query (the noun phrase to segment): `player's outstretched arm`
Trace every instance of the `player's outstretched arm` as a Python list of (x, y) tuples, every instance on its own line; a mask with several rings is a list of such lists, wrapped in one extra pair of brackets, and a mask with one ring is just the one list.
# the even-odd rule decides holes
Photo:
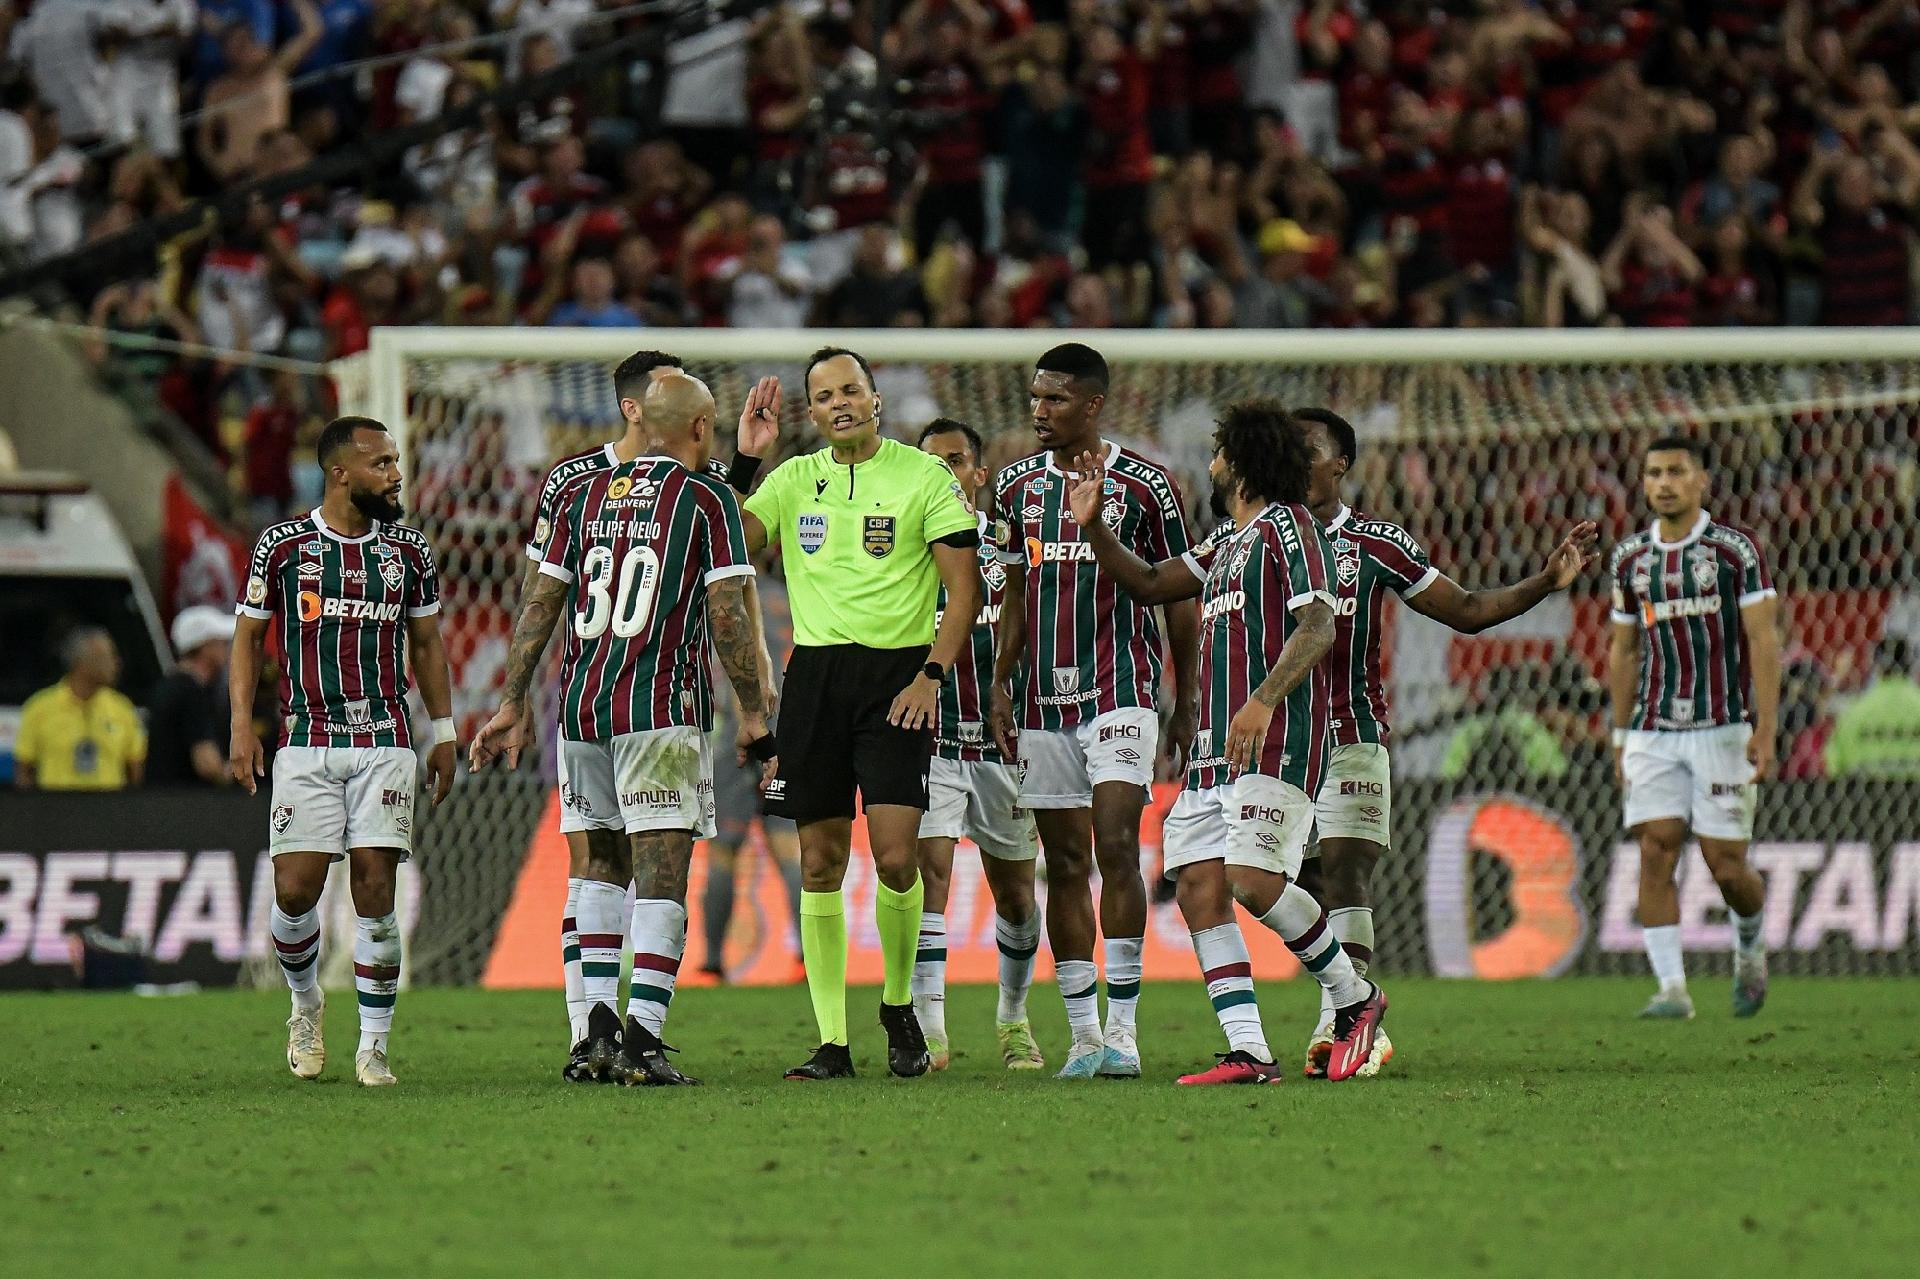
[(1639, 629), (1636, 623), (1615, 621), (1612, 625), (1608, 664), (1607, 680), (1612, 712), (1613, 748), (1617, 780), (1624, 785), (1620, 767), (1621, 752), (1625, 735), (1630, 725), (1639, 673)]
[(237, 616), (229, 662), (230, 732), (229, 767), (234, 781), (250, 794), (257, 793), (257, 779), (265, 774), (264, 752), (253, 723), (253, 704), (258, 683), (262, 642), (270, 621), (243, 613)]
[(1274, 711), (1332, 648), (1335, 633), (1333, 611), (1324, 599), (1315, 598), (1293, 610), (1297, 625), (1289, 636), (1270, 672), (1228, 724), (1227, 757), (1240, 771), (1249, 771), (1257, 762)]
[(1766, 780), (1772, 773), (1776, 759), (1781, 668), (1779, 632), (1777, 622), (1779, 604), (1777, 596), (1769, 595), (1741, 609), (1742, 628), (1748, 649), (1754, 698), (1752, 731), (1748, 747), (1748, 759), (1754, 766), (1754, 781)]
[[(773, 708), (769, 700), (770, 677), (765, 668), (765, 649), (759, 633), (757, 588), (751, 575), (719, 579), (706, 587), (713, 646), (740, 707), (740, 730), (736, 742), (736, 761), (744, 766), (749, 758), (749, 747), (772, 735), (768, 725)], [(761, 757), (763, 781), (770, 781), (777, 763), (775, 756)]]
[(1106, 474), (1104, 464), (1096, 454), (1090, 452), (1081, 454), (1073, 463), (1068, 494), (1070, 512), (1081, 528), (1098, 564), (1132, 597), (1143, 604), (1156, 605), (1197, 598), (1205, 585), (1185, 559), (1170, 559), (1151, 565), (1124, 545), (1100, 517)]
[(469, 766), (478, 772), (504, 754), (509, 768), (516, 768), (525, 743), (530, 715), (526, 705), (532, 677), (566, 603), (568, 583), (551, 574), (538, 574), (524, 601), (511, 638), (501, 705), (489, 722), (475, 736), (470, 746)]
[(436, 739), (427, 757), (427, 775), (436, 807), (450, 794), (457, 765), (457, 743), (451, 736), (453, 712), (451, 671), (439, 625), (439, 613), (408, 618), (409, 659), (423, 702), (436, 727)]
[(1437, 575), (1426, 588), (1404, 598), (1410, 607), (1462, 634), (1475, 634), (1528, 612), (1550, 595), (1568, 588), (1593, 558), (1597, 542), (1597, 526), (1591, 521), (1577, 524), (1549, 557), (1544, 569), (1516, 584), (1483, 591), (1467, 591), (1445, 574)]
[(1018, 758), (1014, 741), (1015, 715), (1011, 694), (1012, 681), (1024, 660), (1027, 631), (1025, 605), (1025, 564), (1020, 561), (1008, 563), (1003, 560), (1006, 573), (1006, 585), (1002, 594), (1002, 606), (995, 632), (995, 663), (988, 710), (990, 732), (1007, 763), (1016, 763)]

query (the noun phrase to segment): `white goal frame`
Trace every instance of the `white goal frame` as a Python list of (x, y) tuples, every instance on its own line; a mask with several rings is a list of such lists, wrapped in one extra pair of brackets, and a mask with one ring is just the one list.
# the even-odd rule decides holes
[(1026, 361), (1059, 342), (1084, 341), (1116, 363), (1254, 363), (1282, 367), (1464, 363), (1506, 365), (1762, 363), (1783, 364), (1920, 361), (1920, 327), (1853, 328), (1356, 330), (1030, 330), (429, 327), (375, 327), (367, 356), (336, 362), (355, 408), (389, 425), (406, 456), (407, 432), (405, 367), (409, 358), (616, 362), (640, 348), (662, 349), (692, 361), (801, 361), (819, 346), (844, 346), (876, 363)]

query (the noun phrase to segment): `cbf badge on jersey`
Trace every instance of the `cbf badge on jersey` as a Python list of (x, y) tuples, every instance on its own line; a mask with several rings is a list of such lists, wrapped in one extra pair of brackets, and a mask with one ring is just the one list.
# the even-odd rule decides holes
[(822, 513), (802, 513), (797, 518), (797, 540), (802, 550), (810, 555), (818, 551), (825, 543), (827, 531), (828, 517)]
[(895, 518), (891, 516), (866, 516), (863, 523), (863, 549), (873, 558), (882, 558), (890, 553), (894, 545)]

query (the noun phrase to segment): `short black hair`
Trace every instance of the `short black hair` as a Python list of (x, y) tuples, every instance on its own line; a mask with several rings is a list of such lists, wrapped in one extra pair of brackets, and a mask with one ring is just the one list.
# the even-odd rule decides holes
[(358, 416), (343, 416), (330, 421), (322, 430), (316, 448), (317, 459), (323, 470), (330, 465), (330, 459), (341, 449), (351, 445), (356, 432), (363, 429), (385, 433), (389, 430), (384, 424), (370, 417)]
[(1680, 451), (1688, 453), (1703, 470), (1707, 467), (1707, 458), (1704, 444), (1694, 438), (1677, 435), (1668, 435), (1657, 438), (1649, 444), (1646, 450), (1647, 455), (1657, 451)]
[(961, 433), (967, 440), (976, 465), (984, 458), (984, 442), (977, 430), (968, 424), (952, 418), (938, 417), (929, 422), (920, 433), (917, 443), (922, 446), (933, 435), (947, 433)]
[(1312, 458), (1299, 425), (1277, 399), (1255, 398), (1230, 403), (1217, 422), (1213, 445), (1248, 495), (1266, 502), (1305, 503)]
[(867, 381), (869, 390), (878, 390), (871, 367), (866, 359), (858, 353), (846, 348), (834, 346), (818, 348), (809, 358), (803, 374), (803, 392), (810, 398), (810, 381), (812, 370), (821, 363), (843, 356), (852, 358), (862, 371)]
[(1078, 381), (1094, 384), (1102, 394), (1108, 389), (1110, 373), (1107, 362), (1102, 355), (1091, 347), (1080, 343), (1066, 343), (1054, 347), (1044, 353), (1036, 363), (1036, 372), (1053, 372), (1065, 374)]
[(684, 370), (685, 366), (682, 358), (665, 352), (653, 350), (642, 350), (630, 355), (617, 366), (613, 375), (616, 398), (639, 400), (644, 395), (650, 375), (654, 369), (665, 367)]
[(1291, 409), (1291, 416), (1298, 420), (1319, 423), (1327, 429), (1342, 456), (1350, 467), (1357, 457), (1357, 438), (1353, 426), (1340, 415), (1328, 409), (1316, 407)]

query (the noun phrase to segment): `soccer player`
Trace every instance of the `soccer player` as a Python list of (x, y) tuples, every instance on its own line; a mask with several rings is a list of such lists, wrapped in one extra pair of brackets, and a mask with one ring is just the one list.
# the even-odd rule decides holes
[[(1335, 557), (1336, 612), (1333, 648), (1324, 666), (1329, 685), (1330, 755), (1314, 808), (1319, 847), (1317, 895), (1326, 906), (1334, 934), (1363, 976), (1369, 968), (1375, 940), (1371, 890), (1372, 871), (1390, 846), (1392, 796), (1386, 694), (1381, 675), (1382, 619), (1388, 594), (1396, 595), (1416, 611), (1462, 633), (1473, 634), (1526, 613), (1551, 594), (1567, 588), (1591, 560), (1598, 532), (1591, 522), (1576, 524), (1539, 572), (1510, 587), (1468, 592), (1431, 564), (1421, 545), (1401, 526), (1356, 512), (1345, 505), (1341, 486), (1358, 453), (1354, 429), (1344, 418), (1324, 408), (1293, 409), (1312, 459), (1306, 504), (1329, 538)], [(1334, 1011), (1323, 987), (1320, 1014), (1307, 1048), (1305, 1075), (1324, 1078), (1333, 1043)], [(1394, 1050), (1383, 1028), (1359, 1076), (1375, 1076)]]
[(293, 998), (288, 1030), (288, 1064), (298, 1078), (317, 1079), (324, 1069), (323, 995), (318, 982), (319, 904), (330, 863), (347, 858), (355, 914), (354, 970), (361, 1031), (355, 1062), (356, 1080), (366, 1087), (393, 1085), (388, 1050), (403, 950), (393, 898), (398, 864), (410, 855), (417, 767), (405, 698), (413, 674), (434, 726), (426, 771), (436, 807), (452, 788), (456, 760), (450, 672), (439, 629), (437, 572), (430, 546), (420, 532), (400, 525), (402, 480), (397, 442), (381, 423), (365, 417), (342, 417), (323, 428), (316, 453), (326, 478), (322, 504), (307, 516), (268, 527), (255, 546), (237, 616), (229, 668), (231, 715), (229, 764), (236, 781), (252, 794), (265, 770), (263, 749), (251, 719), (263, 637), (275, 620), (285, 669), (280, 688), (281, 745), (273, 760), (271, 834), (275, 897), (270, 923), (275, 949)]
[[(939, 689), (964, 655), (979, 606), (978, 529), (958, 482), (938, 459), (878, 434), (882, 402), (864, 358), (841, 348), (824, 348), (810, 359), (805, 375), (808, 412), (829, 446), (782, 463), (744, 504), (748, 547), (780, 546), (796, 643), (787, 668), (780, 724), (780, 769), (767, 790), (768, 809), (799, 824), (802, 858), (802, 950), (821, 1043), (809, 1059), (786, 1073), (793, 1081), (844, 1078), (854, 1075), (845, 1019), (846, 929), (842, 892), (858, 792), (878, 879), (875, 907), (884, 978), (879, 1018), (887, 1036), (889, 1071), (902, 1077), (923, 1075), (931, 1063), (911, 1000), (911, 983), (924, 894), (917, 858), (917, 834), (928, 803), (928, 775)], [(731, 483), (744, 491), (773, 432), (764, 426), (780, 392), (760, 386), (748, 398)], [(950, 604), (936, 631), (936, 594), (943, 585)]]
[[(642, 403), (646, 390), (661, 377), (684, 370), (682, 358), (662, 351), (642, 350), (624, 359), (613, 372), (613, 389), (626, 428), (620, 438), (559, 460), (549, 471), (542, 484), (532, 536), (525, 548), (529, 561), (519, 598), (529, 599), (538, 577), (538, 567), (551, 531), (560, 494), (573, 482), (611, 469), (647, 451), (648, 431), (643, 422)], [(585, 1070), (588, 1006), (584, 993), (579, 932), (576, 923), (578, 896), (592, 860), (607, 868), (622, 864), (628, 852), (618, 830), (592, 828), (574, 808), (563, 805), (560, 825), (569, 850), (569, 877), (561, 933), (564, 989), (569, 1022), (569, 1056), (561, 1074), (570, 1082), (592, 1082)]]
[[(1100, 456), (1105, 477), (1100, 520), (1135, 554), (1152, 563), (1186, 554), (1190, 541), (1176, 483), (1163, 467), (1100, 436), (1109, 372), (1103, 356), (1085, 345), (1070, 343), (1050, 349), (1038, 361), (1029, 392), (1031, 417), (1041, 450), (1002, 471), (994, 506), (1009, 531), (1002, 557), (1009, 573), (999, 627), (991, 716), (995, 739), (1008, 758), (1015, 758), (1015, 714), (1010, 683), (1018, 675), (1024, 688), (1017, 735), (1022, 804), (1034, 811), (1048, 866), (1047, 930), (1073, 1039), (1060, 1078), (1137, 1077), (1141, 1071), (1136, 1025), (1147, 902), (1139, 861), (1139, 824), (1153, 776), (1158, 743), (1155, 693), (1161, 683), (1161, 635), (1152, 607), (1124, 594), (1098, 562), (1068, 508), (1066, 465), (1085, 452)], [(1196, 724), (1197, 607), (1186, 599), (1165, 609), (1176, 674), (1176, 703), (1168, 734), (1176, 763), (1182, 762)], [(1104, 1030), (1098, 1014), (1093, 947), (1096, 934), (1090, 872), (1096, 861), (1102, 878), (1099, 924), (1104, 935), (1108, 1007)]]
[[(929, 782), (929, 807), (919, 830), (919, 859), (926, 895), (913, 978), (913, 1002), (936, 1070), (946, 1069), (951, 1057), (945, 1018), (946, 919), (955, 843), (963, 833), (981, 849), (985, 879), (995, 905), (999, 969), (999, 998), (995, 1031), (1007, 1069), (1041, 1069), (1045, 1064), (1025, 1013), (1041, 928), (1033, 890), (1037, 843), (1032, 816), (1020, 807), (1018, 773), (987, 736), (985, 694), (993, 680), (995, 627), (1008, 577), (984, 513), (978, 516), (983, 604), (971, 632), (969, 651), (941, 688)], [(987, 479), (981, 436), (969, 424), (939, 417), (922, 429), (919, 447), (944, 461), (972, 505)]]
[(1228, 521), (1196, 552), (1150, 564), (1127, 549), (1101, 516), (1105, 469), (1093, 453), (1077, 458), (1070, 503), (1099, 562), (1130, 595), (1155, 603), (1201, 594), (1203, 703), (1184, 788), (1165, 822), (1164, 860), (1229, 1048), (1216, 1067), (1180, 1078), (1193, 1085), (1278, 1082), (1279, 1077), (1260, 1023), (1245, 942), (1231, 911), (1234, 899), (1279, 936), (1322, 985), (1337, 1011), (1328, 1078), (1348, 1079), (1366, 1062), (1388, 1005), (1383, 993), (1361, 973), (1337, 941), (1322, 906), (1296, 881), (1314, 820), (1313, 801), (1326, 762), (1329, 699), (1322, 659), (1334, 644), (1335, 566), (1330, 543), (1305, 506), (1311, 457), (1301, 427), (1275, 401), (1251, 400), (1230, 405), (1219, 422), (1211, 471), (1214, 511)]
[[(515, 767), (529, 726), (528, 689), (544, 648), (563, 612), (569, 621), (561, 680), (560, 773), (563, 803), (582, 829), (624, 832), (631, 857), (591, 857), (576, 902), (588, 1018), (585, 1075), (645, 1086), (695, 1084), (668, 1061), (662, 1035), (685, 945), (687, 882), (694, 838), (713, 835), (710, 684), (706, 656), (708, 630), (742, 708), (740, 750), (769, 741), (760, 644), (749, 603), (753, 580), (736, 499), (724, 483), (709, 474), (714, 412), (713, 396), (698, 380), (677, 371), (656, 379), (644, 392), (645, 453), (575, 480), (559, 494), (534, 589), (523, 604), (509, 651), (502, 706), (473, 742), (470, 761), (477, 771), (502, 754)], [(615, 1009), (624, 936), (622, 913), (629, 878), (636, 892), (630, 923), (635, 954), (624, 1028)]]
[(1733, 1014), (1747, 1018), (1759, 1012), (1767, 993), (1767, 964), (1762, 932), (1763, 881), (1748, 863), (1757, 787), (1774, 769), (1780, 678), (1777, 598), (1761, 548), (1750, 532), (1715, 520), (1702, 508), (1710, 479), (1699, 443), (1670, 436), (1653, 442), (1644, 457), (1643, 490), (1657, 519), (1648, 529), (1620, 542), (1612, 557), (1613, 604), (1609, 672), (1617, 771), (1624, 791), (1625, 823), (1641, 844), (1639, 910), (1647, 953), (1660, 988), (1640, 1016), (1690, 1020), (1695, 1013), (1685, 980), (1675, 874), (1691, 828), (1734, 921)]

